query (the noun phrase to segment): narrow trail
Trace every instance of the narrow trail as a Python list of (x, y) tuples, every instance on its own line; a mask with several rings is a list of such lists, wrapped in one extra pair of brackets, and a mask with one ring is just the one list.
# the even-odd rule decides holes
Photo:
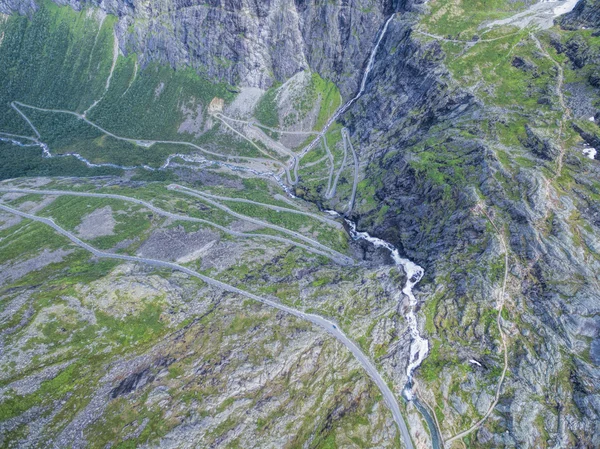
[(470, 434), (481, 426), (491, 414), (498, 403), (500, 396), (502, 387), (508, 368), (508, 350), (507, 337), (502, 327), (502, 312), (505, 304), (506, 296), (506, 288), (508, 276), (508, 268), (509, 264), (508, 249), (504, 236), (500, 231), (493, 220), (485, 209), (483, 205), (478, 204), (475, 208), (475, 212), (479, 211), (484, 214), (494, 229), (503, 247), (505, 264), (504, 275), (500, 297), (498, 301), (498, 312), (496, 322), (500, 334), (503, 347), (504, 359), (504, 366), (499, 380), (497, 385), (494, 399), (489, 408), (483, 417), (468, 429), (453, 436), (445, 440), (445, 446)]
[(534, 34), (530, 33), (531, 38), (533, 39), (541, 53), (553, 63), (557, 70), (557, 81), (555, 87), (555, 91), (564, 114), (561, 115), (558, 138), (559, 144), (559, 154), (557, 160), (556, 174), (553, 180), (560, 176), (562, 172), (564, 155), (565, 155), (564, 134), (564, 129), (566, 121), (572, 117), (572, 113), (570, 109), (566, 104), (563, 91), (564, 77), (564, 71), (560, 63), (559, 63), (552, 57)]
[(339, 180), (340, 176), (344, 169), (346, 164), (348, 151), (347, 150), (347, 146), (346, 142), (344, 138), (342, 138), (343, 142), (344, 156), (340, 167), (335, 177), (334, 182), (332, 188), (326, 196), (326, 199), (330, 199), (334, 197), (336, 193), (337, 187)]
[(137, 60), (135, 61), (134, 62), (134, 71), (127, 88), (126, 89), (121, 95), (121, 98), (125, 96), (133, 84), (137, 75), (138, 69), (138, 64)]
[(16, 102), (11, 102), (10, 106), (25, 120), (34, 132), (39, 140), (41, 137), (40, 133), (38, 131), (30, 120), (14, 103), (21, 104)]
[(351, 150), (353, 156), (354, 162), (354, 167), (353, 184), (352, 191), (348, 206), (348, 209), (345, 215), (348, 216), (351, 214), (354, 207), (358, 182), (359, 172), (359, 164), (358, 157), (353, 147), (353, 145), (350, 139), (349, 133), (347, 129), (343, 127), (342, 133), (346, 140)]
[(0, 187), (0, 192), (11, 192), (33, 194), (86, 197), (97, 198), (106, 198), (120, 200), (134, 203), (143, 206), (160, 215), (179, 221), (198, 223), (210, 226), (232, 236), (240, 238), (261, 239), (275, 241), (288, 245), (298, 247), (315, 254), (321, 255), (339, 264), (348, 265), (347, 260), (341, 261), (331, 255), (331, 251), (324, 251), (302, 243), (282, 237), (268, 234), (238, 232), (208, 220), (172, 213), (159, 208), (145, 201), (123, 195), (81, 192), (53, 190), (27, 189), (19, 188), (8, 188)]
[(329, 173), (327, 189), (325, 193), (325, 197), (328, 198), (330, 194), (333, 175), (335, 170), (334, 162), (334, 158), (333, 155), (330, 150), (327, 143), (326, 137), (323, 136), (322, 139), (323, 144), (327, 154), (329, 161)]
[(198, 198), (231, 215), (242, 220), (250, 222), (291, 236), (303, 241), (309, 245), (331, 254), (330, 257), (344, 265), (354, 265), (354, 260), (353, 259), (316, 241), (297, 232), (242, 214), (236, 212), (226, 206), (203, 195), (196, 193), (192, 190), (178, 185), (171, 185), (166, 188), (171, 190), (175, 190)]
[[(564, 77), (564, 71), (561, 65), (553, 58), (535, 35), (530, 32), (530, 36), (535, 43), (540, 52), (553, 63), (557, 70), (557, 79), (555, 87), (555, 93), (559, 101), (563, 113), (561, 115), (558, 134), (559, 152), (556, 162), (556, 171), (554, 175), (545, 179), (545, 194), (547, 202), (550, 206), (559, 204), (558, 200), (552, 197), (551, 190), (551, 185), (560, 177), (562, 173), (564, 156), (566, 152), (564, 138), (564, 131), (566, 122), (572, 118), (572, 113), (565, 100), (563, 91)], [(547, 207), (541, 221), (546, 221), (553, 207)]]
[(96, 48), (99, 36), (100, 36), (102, 29), (102, 27), (106, 18), (106, 15), (101, 15), (100, 20), (98, 27), (91, 50), (89, 53), (88, 59), (87, 70), (88, 74), (91, 71), (92, 57)]
[(174, 184), (178, 190), (180, 189), (189, 191), (212, 199), (224, 201), (244, 203), (263, 207), (280, 212), (292, 213), (301, 215), (315, 219), (338, 229), (342, 229), (343, 227), (339, 222), (320, 215), (295, 209), (288, 208), (270, 204), (258, 202), (244, 198), (228, 197), (209, 193)]
[(179, 271), (201, 280), (210, 286), (251, 299), (289, 314), (316, 325), (335, 338), (349, 350), (381, 391), (383, 397), (391, 412), (400, 432), (404, 444), (407, 449), (414, 449), (407, 426), (402, 416), (397, 399), (384, 379), (380, 375), (375, 366), (353, 341), (346, 336), (335, 323), (318, 315), (306, 313), (278, 302), (249, 292), (201, 274), (184, 266), (166, 261), (138, 257), (101, 251), (82, 241), (74, 235), (57, 225), (53, 220), (32, 215), (0, 204), (0, 209), (18, 216), (48, 225), (80, 247), (88, 251), (97, 257), (120, 260), (137, 263)]
[(83, 116), (85, 117), (89, 111), (95, 107), (104, 97), (108, 91), (110, 87), (110, 85), (114, 70), (115, 69), (119, 54), (119, 44), (118, 39), (116, 34), (113, 29), (113, 58), (108, 77), (105, 84), (105, 88), (100, 98), (94, 101), (90, 107), (83, 112)]

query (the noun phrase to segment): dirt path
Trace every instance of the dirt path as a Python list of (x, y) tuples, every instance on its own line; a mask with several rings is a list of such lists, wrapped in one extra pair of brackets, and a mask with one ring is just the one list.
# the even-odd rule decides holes
[[(542, 54), (553, 63), (557, 70), (557, 80), (555, 86), (555, 94), (557, 97), (563, 113), (561, 115), (557, 140), (558, 140), (559, 152), (556, 162), (556, 169), (554, 175), (545, 179), (545, 195), (547, 200), (547, 204), (551, 206), (560, 204), (557, 198), (553, 198), (551, 186), (553, 182), (561, 176), (563, 167), (564, 156), (566, 151), (564, 139), (564, 133), (566, 122), (572, 118), (572, 113), (565, 100), (563, 91), (564, 77), (564, 71), (561, 65), (553, 58), (535, 35), (530, 32), (530, 36), (534, 41), (537, 47)], [(553, 207), (547, 207), (544, 216), (540, 221), (544, 222), (547, 220)]]
[(564, 71), (560, 63), (559, 63), (552, 57), (534, 34), (530, 33), (531, 38), (533, 39), (541, 53), (553, 63), (557, 70), (557, 81), (555, 87), (555, 93), (557, 96), (562, 109), (564, 113), (561, 116), (558, 138), (559, 144), (559, 154), (557, 160), (557, 165), (556, 174), (553, 179), (553, 180), (560, 176), (562, 172), (564, 155), (565, 154), (564, 135), (564, 128), (567, 120), (571, 119), (572, 115), (570, 108), (566, 104), (563, 92), (564, 76)]
[(110, 85), (114, 70), (115, 69), (119, 54), (119, 44), (118, 39), (116, 34), (113, 29), (113, 58), (111, 67), (105, 84), (105, 88), (100, 98), (94, 101), (88, 109), (83, 112), (83, 116), (85, 117), (89, 111), (95, 107), (104, 97), (108, 91), (110, 87)]
[(494, 400), (483, 417), (468, 429), (453, 436), (445, 440), (445, 446), (470, 434), (481, 426), (491, 414), (498, 403), (501, 394), (501, 390), (508, 368), (508, 352), (507, 337), (503, 330), (501, 323), (502, 317), (502, 312), (504, 308), (506, 297), (506, 289), (508, 274), (509, 259), (508, 256), (508, 250), (504, 236), (501, 232), (485, 209), (484, 205), (478, 204), (475, 208), (475, 212), (480, 212), (484, 214), (496, 232), (503, 248), (505, 265), (503, 282), (500, 296), (498, 300), (498, 312), (496, 322), (500, 334), (503, 347), (504, 359), (504, 364), (502, 372), (496, 388)]

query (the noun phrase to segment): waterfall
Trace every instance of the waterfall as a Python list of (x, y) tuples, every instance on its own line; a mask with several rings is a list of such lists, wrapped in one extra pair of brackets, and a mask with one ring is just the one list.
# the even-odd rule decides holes
[(298, 156), (300, 159), (307, 153), (315, 147), (324, 136), (333, 123), (344, 113), (349, 109), (351, 105), (359, 99), (363, 94), (365, 90), (368, 77), (373, 68), (376, 55), (379, 49), (381, 43), (387, 31), (389, 25), (395, 16), (393, 13), (387, 20), (378, 36), (375, 44), (371, 51), (367, 65), (363, 75), (358, 93), (352, 98), (339, 108), (336, 111), (330, 118), (316, 137)]

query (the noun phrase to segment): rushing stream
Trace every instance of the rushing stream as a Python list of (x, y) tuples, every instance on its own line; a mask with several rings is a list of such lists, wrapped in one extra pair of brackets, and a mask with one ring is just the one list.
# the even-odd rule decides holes
[(411, 261), (400, 256), (398, 249), (388, 242), (370, 235), (366, 232), (360, 232), (356, 230), (356, 224), (349, 219), (345, 219), (350, 229), (350, 234), (353, 239), (358, 240), (365, 240), (377, 247), (383, 247), (390, 251), (392, 257), (396, 265), (402, 268), (406, 274), (407, 280), (402, 291), (409, 299), (409, 308), (406, 318), (411, 336), (410, 352), (409, 363), (406, 370), (406, 374), (408, 378), (408, 383), (403, 392), (408, 400), (412, 400), (411, 384), (413, 372), (421, 363), (427, 355), (429, 348), (428, 341), (421, 336), (418, 329), (418, 325), (415, 312), (417, 301), (412, 291), (413, 287), (420, 281), (424, 273), (424, 269)]
[[(397, 248), (388, 242), (372, 236), (366, 232), (360, 232), (356, 230), (356, 224), (351, 220), (344, 218), (348, 226), (351, 237), (356, 240), (365, 240), (377, 247), (382, 247), (389, 250), (396, 266), (402, 268), (408, 278), (401, 291), (409, 298), (409, 310), (405, 316), (411, 336), (409, 363), (406, 369), (407, 382), (403, 389), (403, 394), (407, 401), (411, 401), (424, 418), (429, 428), (433, 449), (439, 449), (441, 440), (435, 423), (427, 408), (422, 404), (412, 390), (413, 378), (413, 372), (427, 356), (429, 349), (428, 340), (420, 335), (416, 314), (417, 301), (412, 291), (413, 287), (421, 280), (424, 274), (423, 268), (408, 259), (401, 257)], [(333, 211), (326, 211), (332, 215), (340, 215)]]
[[(406, 282), (401, 291), (409, 298), (409, 309), (406, 318), (411, 336), (409, 362), (406, 370), (407, 382), (403, 389), (403, 394), (407, 401), (411, 401), (424, 418), (430, 431), (431, 440), (433, 449), (439, 449), (441, 440), (438, 430), (433, 418), (426, 407), (422, 404), (412, 390), (414, 369), (418, 368), (429, 352), (429, 345), (428, 340), (422, 337), (419, 332), (416, 314), (417, 301), (412, 291), (414, 286), (421, 280), (424, 274), (424, 269), (411, 261), (400, 256), (398, 249), (388, 242), (370, 235), (366, 232), (357, 231), (355, 223), (344, 216), (344, 219), (348, 226), (351, 237), (356, 240), (365, 240), (377, 247), (382, 247), (389, 250), (396, 266), (401, 267), (407, 276)], [(304, 149), (300, 157), (312, 149), (325, 134), (331, 125), (357, 101), (364, 93), (368, 78), (374, 66), (375, 58), (381, 43), (395, 14), (392, 14), (386, 21), (371, 51), (367, 65), (363, 74), (359, 90), (357, 94), (338, 109), (328, 121), (315, 140)], [(341, 216), (335, 211), (327, 210), (328, 215)]]

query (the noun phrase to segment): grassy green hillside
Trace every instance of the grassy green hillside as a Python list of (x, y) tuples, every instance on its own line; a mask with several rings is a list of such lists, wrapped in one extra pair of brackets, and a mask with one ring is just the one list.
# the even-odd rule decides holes
[[(207, 106), (215, 96), (230, 101), (235, 95), (233, 88), (203, 79), (192, 68), (175, 69), (154, 64), (141, 68), (135, 54), (121, 55), (116, 45), (114, 32), (115, 16), (107, 16), (95, 9), (85, 8), (78, 12), (68, 7), (60, 7), (48, 1), (41, 1), (39, 10), (30, 18), (14, 15), (6, 17), (0, 23), (0, 32), (3, 37), (0, 47), (0, 132), (35, 137), (35, 131), (11, 104), (15, 102), (47, 109), (71, 111), (84, 116), (110, 132), (127, 138), (207, 142), (200, 134), (178, 129), (186, 118), (194, 119), (202, 125)], [(163, 146), (144, 148), (132, 143), (111, 138), (73, 115), (39, 111), (18, 105), (31, 121), (54, 154), (78, 152), (94, 163), (110, 162), (125, 165), (140, 165), (144, 163), (160, 167), (169, 153), (190, 152), (191, 147), (170, 148)], [(41, 161), (41, 149), (33, 147), (25, 151), (4, 144), (0, 149), (2, 156), (11, 159), (15, 150), (23, 154), (24, 158), (2, 172), (3, 177), (44, 174), (61, 174), (65, 171), (48, 168), (57, 164)], [(73, 174), (103, 174), (108, 170), (91, 170), (78, 161), (69, 161)]]

